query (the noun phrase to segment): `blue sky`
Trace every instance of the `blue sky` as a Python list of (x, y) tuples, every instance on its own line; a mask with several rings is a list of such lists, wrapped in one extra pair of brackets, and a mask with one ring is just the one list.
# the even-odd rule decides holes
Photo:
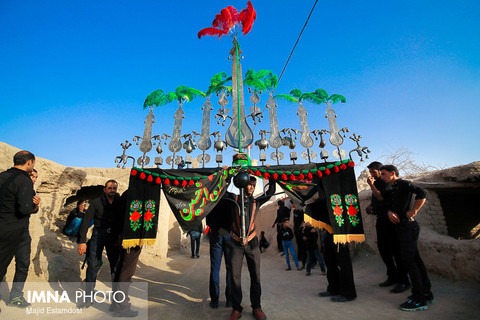
[[(34, 152), (38, 156), (69, 166), (90, 167), (115, 167), (114, 158), (121, 153), (120, 143), (137, 135), (142, 136), (145, 117), (149, 111), (142, 108), (147, 94), (157, 89), (172, 91), (180, 84), (206, 91), (211, 77), (218, 72), (230, 70), (229, 51), (232, 45), (230, 37), (197, 39), (198, 30), (210, 26), (215, 14), (230, 4), (240, 10), (246, 7), (246, 1), (45, 1), (5, 1), (0, 2), (0, 141)], [(362, 1), (319, 1), (275, 93), (287, 93), (296, 87), (305, 92), (321, 88), (344, 95), (348, 103), (335, 106), (339, 125), (364, 136), (361, 143), (371, 149), (370, 160), (376, 160), (387, 150), (405, 147), (412, 151), (418, 161), (440, 166), (465, 164), (480, 159), (478, 120), (480, 115), (480, 1)], [(244, 57), (243, 68), (268, 69), (279, 75), (315, 1), (262, 1), (252, 1), (258, 16), (250, 33), (239, 38)], [(154, 134), (171, 133), (176, 102), (155, 110)], [(200, 132), (203, 99), (184, 105), (186, 116), (182, 133), (193, 130)], [(300, 128), (295, 104), (280, 103), (278, 109), (279, 127)], [(324, 106), (305, 104), (309, 114), (310, 129), (328, 129)], [(347, 152), (356, 146), (348, 141), (343, 147)], [(259, 127), (268, 126), (268, 111)], [(212, 121), (211, 130), (225, 130)], [(229, 147), (224, 156), (228, 160), (234, 152)], [(260, 104), (265, 105), (268, 96), (263, 95)], [(163, 158), (169, 156), (165, 145)], [(132, 154), (138, 157), (141, 153), (136, 149)], [(331, 154), (334, 148), (328, 144), (327, 149)], [(201, 154), (197, 148), (193, 155)]]

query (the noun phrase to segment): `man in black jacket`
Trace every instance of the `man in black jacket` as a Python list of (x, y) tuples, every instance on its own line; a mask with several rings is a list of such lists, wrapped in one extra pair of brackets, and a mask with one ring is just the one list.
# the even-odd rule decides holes
[(16, 252), (23, 234), (28, 225), (30, 214), (37, 210), (40, 199), (35, 196), (32, 180), (28, 174), (33, 171), (35, 164), (35, 156), (31, 153), (27, 151), (19, 151), (14, 156), (14, 167), (11, 168), (4, 172), (0, 173), (0, 281), (3, 281), (6, 271)]
[(279, 208), (277, 210), (277, 215), (272, 227), (273, 229), (277, 224), (277, 244), (278, 252), (282, 252), (284, 251), (281, 237), (282, 221), (286, 218), (290, 219), (290, 211), (285, 205), (283, 200), (278, 200), (277, 204), (278, 204)]
[(115, 282), (115, 277), (119, 267), (121, 253), (122, 249), (120, 241), (120, 237), (123, 215), (120, 197), (117, 192), (118, 183), (114, 180), (107, 181), (103, 190), (105, 194), (100, 197), (93, 200), (87, 210), (79, 230), (79, 239), (78, 252), (81, 256), (87, 251), (86, 236), (92, 217), (94, 220), (94, 229), (88, 247), (87, 262), (85, 299), (83, 306), (88, 308), (93, 302), (93, 292), (98, 272), (102, 264), (102, 255), (104, 247), (109, 261), (112, 281)]
[(382, 193), (386, 194), (391, 191), (392, 186), (383, 181), (380, 177), (380, 169), (382, 165), (379, 161), (371, 162), (367, 167), (371, 176), (366, 180), (372, 190), (371, 207), (372, 213), (377, 216), (376, 224), (377, 240), (377, 244), (380, 255), (387, 268), (387, 279), (378, 285), (382, 287), (386, 287), (397, 284), (391, 291), (393, 293), (400, 293), (406, 290), (410, 287), (407, 272), (401, 263), (399, 245), (395, 230), (394, 225), (388, 218), (388, 202), (382, 197)]
[(267, 319), (261, 308), (260, 260), (259, 242), (256, 234), (254, 222), (260, 206), (267, 202), (275, 192), (275, 180), (269, 180), (269, 188), (265, 196), (254, 198), (253, 194), (256, 184), (256, 178), (250, 175), (250, 181), (248, 186), (244, 188), (244, 200), (234, 194), (227, 192), (226, 197), (236, 200), (239, 203), (243, 202), (246, 214), (246, 225), (247, 231), (246, 238), (241, 238), (240, 216), (238, 210), (236, 210), (233, 221), (230, 246), (231, 250), (232, 282), (232, 305), (233, 309), (229, 319), (236, 320), (240, 318), (243, 309), (241, 305), (242, 300), (241, 277), (241, 273), (243, 262), (243, 258), (245, 255), (251, 280), (250, 297), (254, 317), (258, 320)]
[[(399, 241), (402, 265), (407, 269), (412, 285), (412, 295), (408, 297), (407, 301), (400, 305), (400, 309), (407, 311), (428, 310), (427, 302), (432, 302), (434, 299), (431, 289), (431, 283), (425, 266), (418, 250), (417, 244), (420, 228), (414, 218), (426, 201), (426, 190), (406, 180), (400, 179), (398, 169), (392, 165), (385, 165), (381, 167), (381, 179), (392, 186), (392, 190), (381, 197), (388, 199), (389, 205), (388, 218), (394, 224), (397, 237)], [(412, 207), (412, 197), (415, 193), (415, 200)]]
[(232, 203), (226, 199), (221, 199), (214, 209), (210, 212), (206, 218), (206, 222), (209, 228), (210, 258), (210, 270), (209, 291), (211, 299), (210, 306), (214, 309), (218, 308), (218, 302), (220, 294), (220, 270), (222, 259), (222, 255), (224, 255), (226, 274), (226, 285), (225, 287), (226, 307), (231, 307), (231, 284), (230, 243), (231, 239), (230, 232), (233, 221), (232, 209)]

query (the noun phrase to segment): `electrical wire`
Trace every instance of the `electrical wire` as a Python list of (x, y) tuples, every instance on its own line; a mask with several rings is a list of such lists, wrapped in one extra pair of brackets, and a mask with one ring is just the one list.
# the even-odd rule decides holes
[[(311, 10), (301, 31), (289, 56), (281, 73), (279, 77), (278, 82), (279, 83), (289, 62), (298, 43), (301, 37), (304, 30), (305, 29), (312, 14), (318, 1), (319, 0), (316, 0)], [(272, 91), (275, 91), (276, 87), (275, 89)]]

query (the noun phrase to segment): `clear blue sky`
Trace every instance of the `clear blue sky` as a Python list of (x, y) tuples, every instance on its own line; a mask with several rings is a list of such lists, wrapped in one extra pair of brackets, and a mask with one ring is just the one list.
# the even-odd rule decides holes
[[(121, 153), (120, 143), (143, 133), (143, 122), (148, 111), (142, 108), (146, 95), (157, 89), (172, 91), (181, 84), (205, 91), (212, 76), (221, 71), (229, 71), (231, 62), (227, 59), (231, 44), (230, 37), (197, 39), (197, 31), (210, 25), (215, 15), (224, 7), (232, 5), (240, 10), (246, 7), (246, 1), (4, 1), (0, 1), (0, 141), (34, 152), (38, 156), (69, 166), (90, 167), (114, 167), (114, 158)], [(308, 92), (322, 87), (330, 93), (338, 93), (347, 97), (347, 104), (335, 105), (339, 125), (363, 136), (362, 144), (371, 147), (371, 160), (377, 159), (386, 149), (404, 146), (414, 152), (417, 159), (437, 165), (458, 165), (480, 160), (480, 150), (478, 122), (480, 115), (480, 1), (363, 1), (319, 1), (276, 92), (287, 93), (295, 87)], [(253, 0), (257, 18), (250, 33), (239, 40), (244, 55), (243, 68), (268, 69), (279, 75), (315, 1)], [(154, 134), (171, 133), (176, 102), (155, 110)], [(182, 133), (193, 130), (201, 131), (202, 99), (184, 105), (186, 116)], [(300, 128), (295, 105), (281, 103), (278, 109), (280, 129), (287, 127)], [(325, 107), (305, 104), (309, 114), (310, 129), (329, 129), (324, 115)], [(342, 147), (348, 151), (355, 146), (349, 142)], [(233, 153), (230, 147), (224, 156), (228, 159)], [(211, 131), (221, 129), (212, 121)], [(269, 124), (267, 112), (262, 126)], [(261, 105), (268, 99), (263, 95)], [(168, 155), (164, 145), (164, 159)]]

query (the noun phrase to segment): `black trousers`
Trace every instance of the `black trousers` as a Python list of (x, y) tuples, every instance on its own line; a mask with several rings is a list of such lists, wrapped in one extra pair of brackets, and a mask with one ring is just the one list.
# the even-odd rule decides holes
[(25, 226), (21, 226), (13, 228), (10, 226), (4, 226), (0, 229), (0, 281), (3, 281), (9, 265), (11, 262), (20, 243), (21, 237), (24, 231)]
[[(132, 248), (128, 249), (122, 249), (119, 272), (118, 270), (115, 281), (113, 285), (114, 286), (113, 291), (120, 291), (124, 293), (125, 299), (120, 303), (112, 302), (113, 307), (113, 311), (120, 312), (130, 309), (129, 289), (131, 284), (131, 280), (136, 270), (137, 265), (142, 248), (139, 246)], [(120, 300), (124, 296), (118, 296)]]
[(277, 234), (276, 238), (277, 242), (277, 248), (279, 252), (283, 252), (283, 247), (282, 240), (281, 236), (282, 228), (280, 223), (277, 223)]
[(112, 282), (115, 281), (119, 266), (122, 251), (122, 247), (116, 244), (116, 240), (107, 229), (100, 229), (94, 228), (90, 242), (87, 248), (87, 267), (85, 283), (86, 282), (86, 291), (89, 295), (94, 289), (97, 275), (102, 265), (102, 256), (104, 248), (106, 249), (107, 255), (109, 262)]
[(23, 290), (27, 277), (30, 264), (31, 246), (31, 235), (30, 237), (28, 226), (27, 226), (21, 236), (18, 247), (15, 253), (15, 265), (16, 267), (11, 290), (10, 297), (12, 299), (23, 295)]
[(419, 224), (415, 221), (411, 221), (407, 222), (402, 222), (395, 225), (396, 232), (400, 246), (400, 256), (403, 264), (406, 268), (412, 284), (412, 293), (414, 298), (418, 300), (424, 301), (424, 295), (431, 293), (431, 283), (424, 263), (420, 256), (417, 245), (420, 229)]
[(349, 298), (357, 298), (354, 280), (353, 271), (348, 244), (340, 244), (336, 245), (333, 241), (333, 234), (327, 233), (324, 244), (324, 257), (327, 268), (327, 280), (328, 282), (327, 291), (335, 295), (340, 295)]
[(376, 225), (377, 239), (377, 244), (380, 255), (387, 268), (387, 274), (388, 278), (393, 280), (398, 283), (409, 284), (409, 282), (406, 268), (402, 264), (400, 256), (400, 247), (398, 238), (395, 229), (395, 225), (388, 220), (388, 217), (377, 217)]
[(297, 245), (297, 257), (299, 261), (301, 261), (303, 266), (305, 266), (307, 258), (306, 250), (305, 245), (303, 240), (303, 236), (300, 230), (301, 229), (295, 229), (294, 232), (295, 237)]
[(232, 238), (230, 242), (230, 251), (232, 275), (232, 306), (234, 310), (242, 311), (243, 309), (241, 305), (242, 299), (241, 276), (244, 256), (247, 262), (248, 269), (250, 276), (250, 299), (252, 308), (261, 308), (261, 295), (260, 272), (260, 252), (258, 244), (258, 238), (256, 237), (245, 246), (243, 246)]

